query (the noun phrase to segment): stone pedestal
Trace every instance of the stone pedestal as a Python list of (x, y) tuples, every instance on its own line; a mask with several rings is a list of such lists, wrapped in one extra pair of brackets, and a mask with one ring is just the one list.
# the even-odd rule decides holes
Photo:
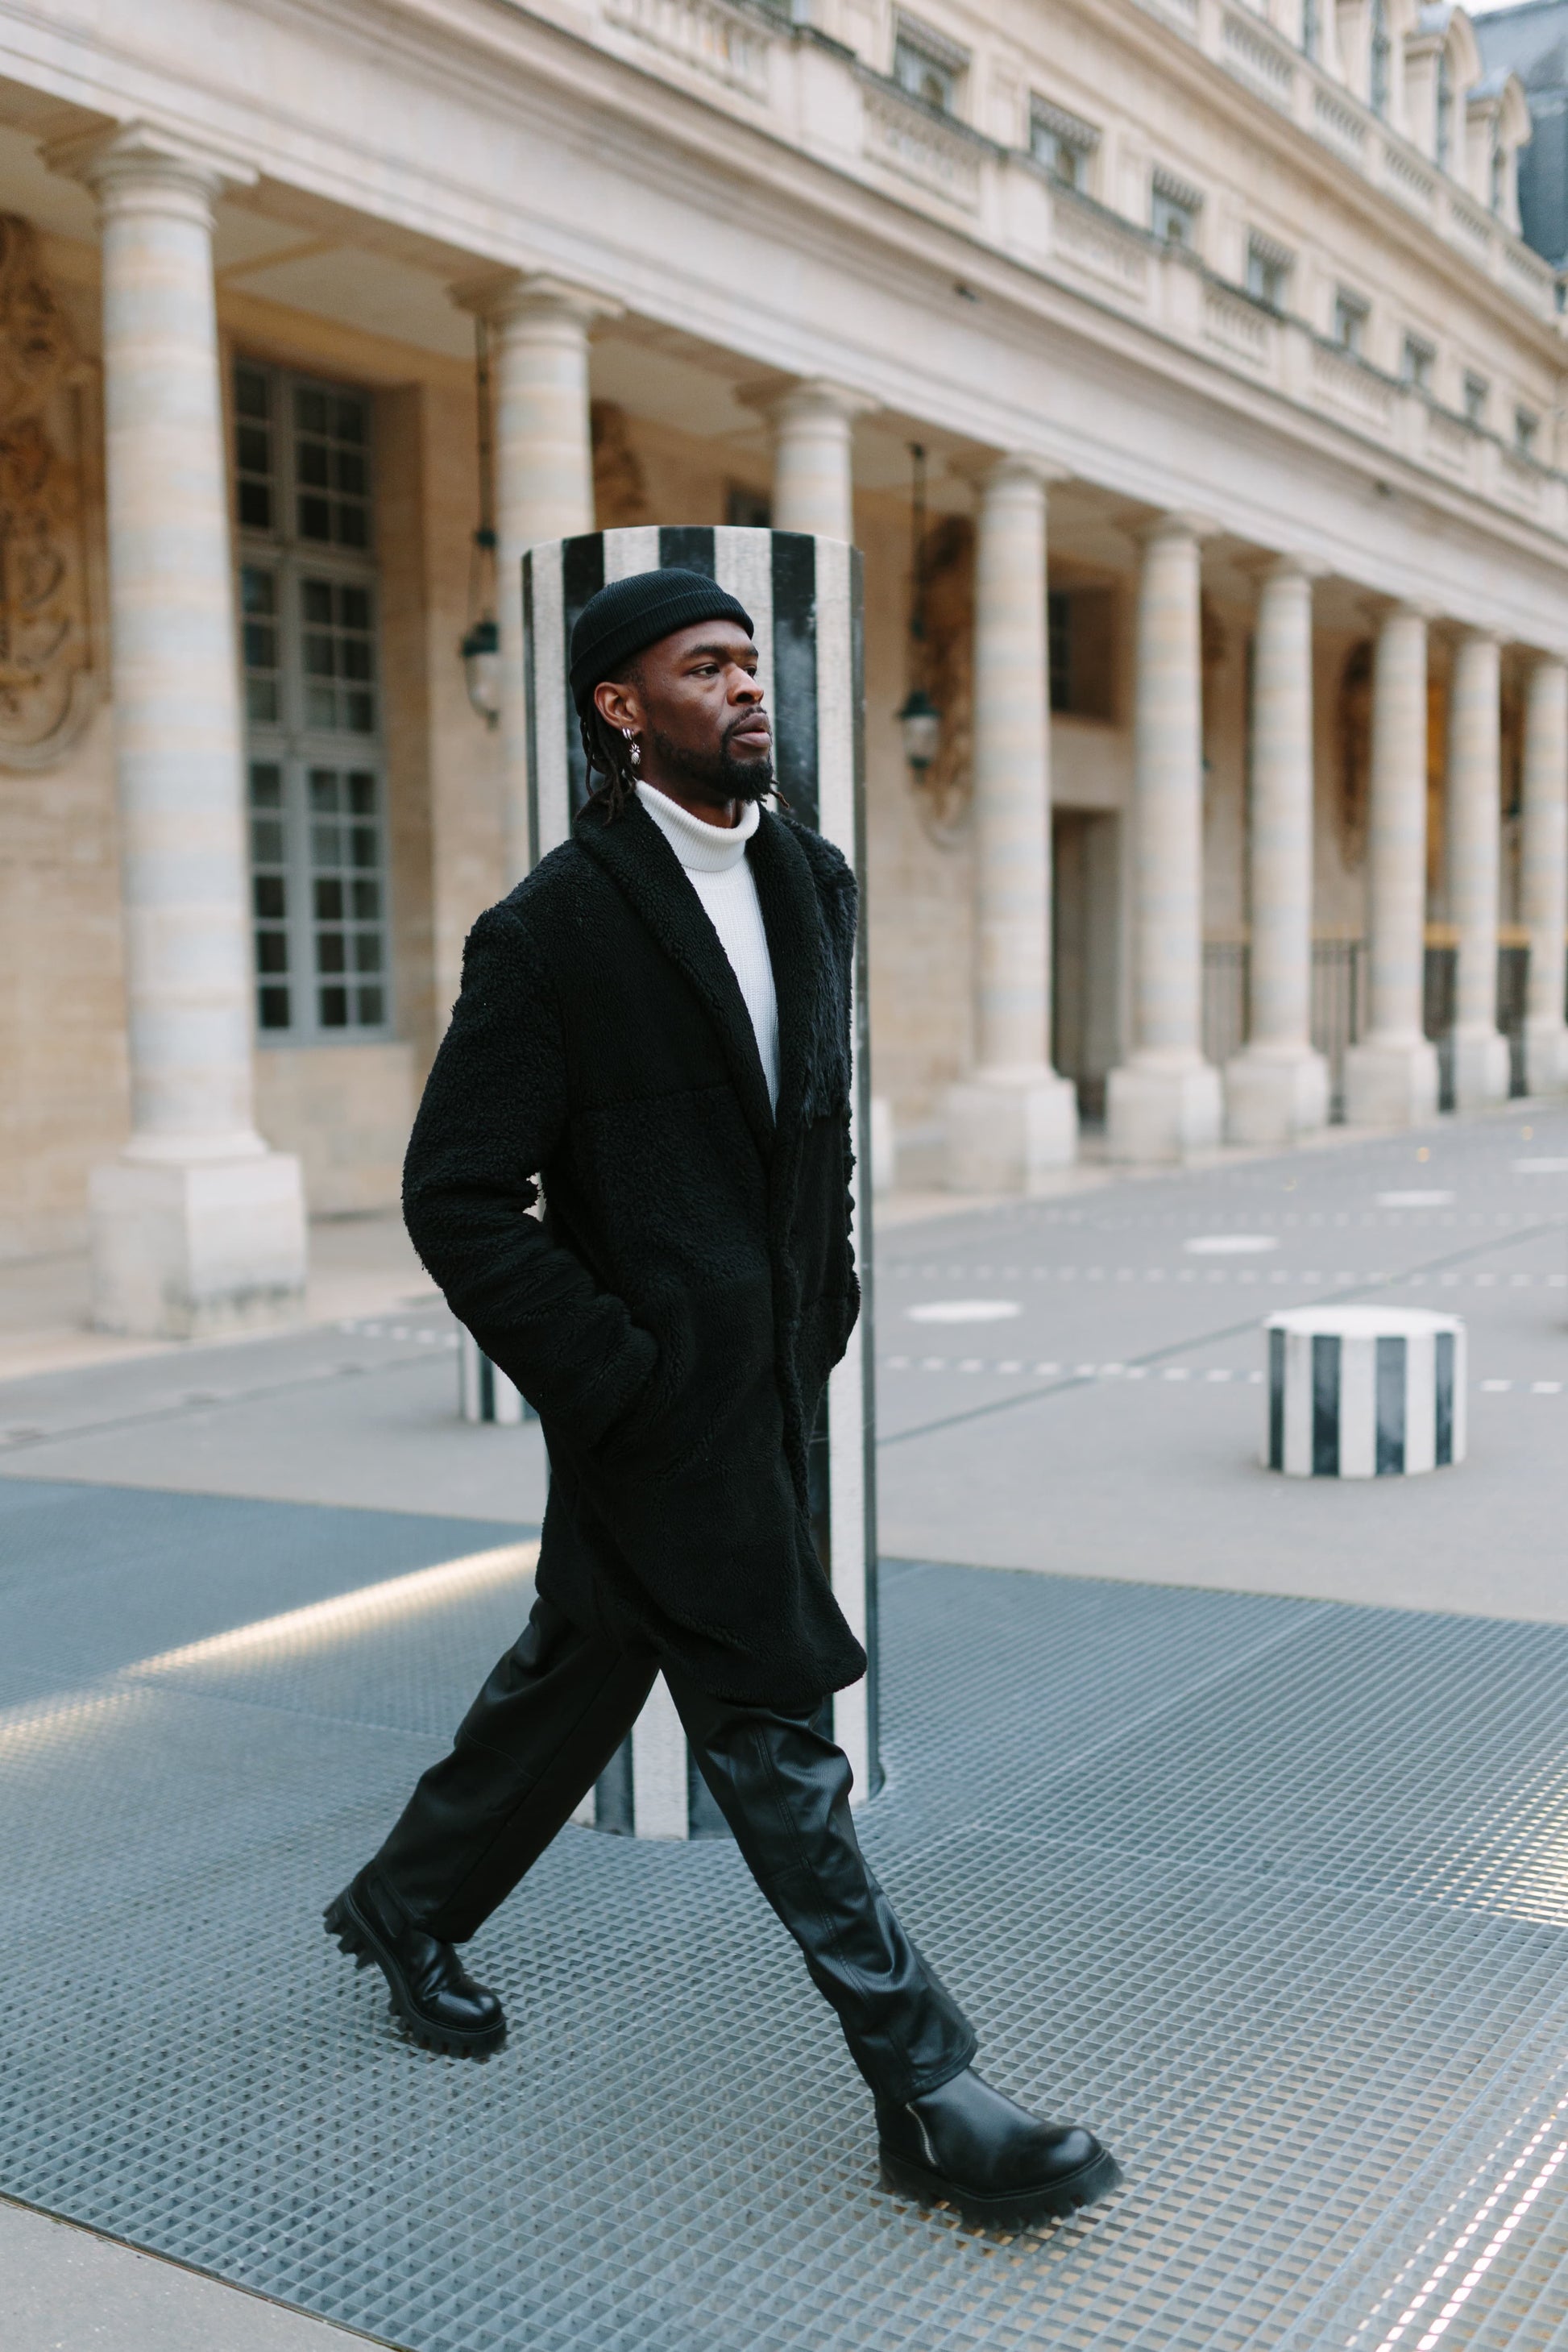
[(1373, 673), (1369, 888), (1371, 1025), (1364, 1038), (1347, 1051), (1343, 1068), (1347, 1123), (1404, 1127), (1436, 1116), (1438, 1099), (1438, 1058), (1422, 1030), (1426, 856), (1426, 627), (1424, 614), (1404, 605), (1385, 609), (1380, 615)]
[(1225, 1074), (1226, 1131), (1230, 1140), (1242, 1144), (1285, 1142), (1321, 1128), (1327, 1122), (1330, 1102), (1329, 1069), (1325, 1058), (1308, 1044), (1258, 1042), (1249, 1044), (1226, 1065)]
[(1497, 995), (1500, 806), (1500, 668), (1498, 642), (1489, 635), (1474, 632), (1465, 635), (1456, 652), (1450, 688), (1448, 744), (1448, 885), (1451, 910), (1458, 932), (1457, 1011), (1453, 1043), (1455, 1105), (1460, 1110), (1479, 1108), (1508, 1098), (1510, 1061), (1507, 1041), (1497, 1028)]
[(1137, 1055), (1110, 1072), (1108, 1081), (1107, 1119), (1113, 1158), (1131, 1163), (1178, 1161), (1220, 1144), (1225, 1108), (1220, 1072), (1194, 1052), (1189, 1055)]
[(1111, 1159), (1130, 1162), (1173, 1161), (1219, 1142), (1223, 1110), (1221, 1078), (1200, 1051), (1202, 988), (1202, 772), (1199, 541), (1197, 528), (1183, 518), (1167, 515), (1145, 530), (1138, 611), (1133, 830), (1133, 1011), (1131, 1051), (1107, 1080), (1107, 1133)]
[(959, 1192), (1035, 1194), (1043, 1190), (1049, 1173), (1073, 1162), (1077, 1156), (1079, 1124), (1076, 1091), (1070, 1082), (1053, 1073), (1035, 1073), (1014, 1083), (1005, 1072), (984, 1073), (950, 1089), (945, 1101), (948, 1185)]
[(252, 1157), (209, 1160), (142, 1160), (129, 1156), (94, 1170), (89, 1181), (90, 1252), (94, 1321), (105, 1331), (185, 1339), (209, 1339), (289, 1318), (300, 1307), (307, 1245), (299, 1161), (258, 1148)]
[(947, 1182), (958, 1191), (1034, 1192), (1049, 1171), (1075, 1160), (1078, 1147), (1077, 1092), (1051, 1068), (1051, 835), (1046, 505), (1047, 470), (1033, 459), (1016, 456), (993, 465), (982, 483), (976, 570), (973, 740), (976, 1069), (946, 1097)]
[(1226, 1128), (1231, 1140), (1246, 1144), (1286, 1143), (1327, 1123), (1330, 1090), (1327, 1063), (1310, 1045), (1312, 801), (1311, 579), (1305, 566), (1289, 558), (1270, 565), (1261, 588), (1253, 666), (1253, 765), (1249, 811), (1250, 1014), (1247, 1042), (1226, 1067)]
[(290, 1316), (303, 1300), (306, 1227), (299, 1161), (269, 1152), (254, 1129), (249, 895), (226, 453), (212, 257), (212, 203), (218, 187), (245, 173), (142, 124), (53, 157), (94, 187), (101, 216), (106, 480), (112, 672), (132, 1135), (121, 1160), (95, 1172), (89, 1188), (95, 1321), (110, 1330), (184, 1339)]
[(1521, 918), (1529, 931), (1530, 957), (1524, 1053), (1527, 1089), (1531, 1094), (1548, 1095), (1568, 1088), (1568, 1028), (1564, 1016), (1565, 975), (1568, 971), (1568, 667), (1555, 659), (1542, 659), (1531, 670), (1527, 697), (1522, 783)]

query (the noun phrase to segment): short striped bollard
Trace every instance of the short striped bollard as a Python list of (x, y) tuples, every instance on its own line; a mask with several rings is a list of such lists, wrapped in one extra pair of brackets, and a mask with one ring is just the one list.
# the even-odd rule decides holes
[(467, 1423), (517, 1425), (532, 1417), (531, 1409), (512, 1381), (491, 1362), (468, 1330), (460, 1328), (458, 1338), (458, 1416)]
[(1285, 1310), (1268, 1318), (1268, 1414), (1263, 1463), (1291, 1476), (1360, 1477), (1415, 1475), (1463, 1461), (1466, 1448), (1466, 1330), (1458, 1317), (1394, 1307), (1347, 1305)]

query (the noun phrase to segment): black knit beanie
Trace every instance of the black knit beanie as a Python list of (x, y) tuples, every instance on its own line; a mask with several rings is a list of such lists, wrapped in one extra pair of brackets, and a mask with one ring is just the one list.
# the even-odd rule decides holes
[(624, 577), (605, 586), (589, 600), (573, 626), (570, 649), (570, 688), (579, 716), (586, 717), (595, 688), (637, 654), (679, 629), (704, 620), (731, 619), (752, 635), (754, 624), (742, 604), (710, 577), (688, 569), (671, 566)]

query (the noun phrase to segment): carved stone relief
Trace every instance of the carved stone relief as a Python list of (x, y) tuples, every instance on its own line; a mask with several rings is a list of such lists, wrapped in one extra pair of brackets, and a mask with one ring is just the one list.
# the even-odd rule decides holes
[(41, 268), (34, 229), (18, 216), (0, 215), (0, 768), (28, 770), (47, 767), (62, 758), (81, 733), (95, 704), (84, 487), (84, 385), (69, 323)]

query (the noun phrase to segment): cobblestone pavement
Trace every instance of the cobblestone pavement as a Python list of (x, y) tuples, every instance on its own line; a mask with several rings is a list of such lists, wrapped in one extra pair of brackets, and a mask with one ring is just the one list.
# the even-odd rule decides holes
[[(431, 1313), (1, 1387), (0, 1646), (1, 2190), (417, 2352), (899, 2352), (908, 2347), (1568, 2352), (1568, 1773), (1561, 1476), (1568, 1118), (1534, 1113), (1144, 1183), (890, 1234), (879, 1291), (885, 1572), (886, 1790), (861, 1817), (873, 1859), (921, 1940), (978, 2019), (987, 2071), (1023, 2097), (1101, 2126), (1127, 2166), (1126, 2193), (1070, 2226), (1003, 2242), (909, 2210), (877, 2189), (868, 2104), (830, 2021), (726, 1840), (661, 1848), (569, 1830), (473, 1949), (515, 2021), (507, 2049), (481, 2066), (437, 2060), (398, 2038), (374, 1979), (350, 1971), (320, 1932), (318, 1907), (370, 1846), (527, 1608), (529, 1435), (453, 1429), (443, 1325)], [(1472, 1460), (1459, 1471), (1357, 1488), (1271, 1478), (1257, 1468), (1256, 1324), (1266, 1305), (1390, 1282), (1464, 1311), (1472, 1334)]]

